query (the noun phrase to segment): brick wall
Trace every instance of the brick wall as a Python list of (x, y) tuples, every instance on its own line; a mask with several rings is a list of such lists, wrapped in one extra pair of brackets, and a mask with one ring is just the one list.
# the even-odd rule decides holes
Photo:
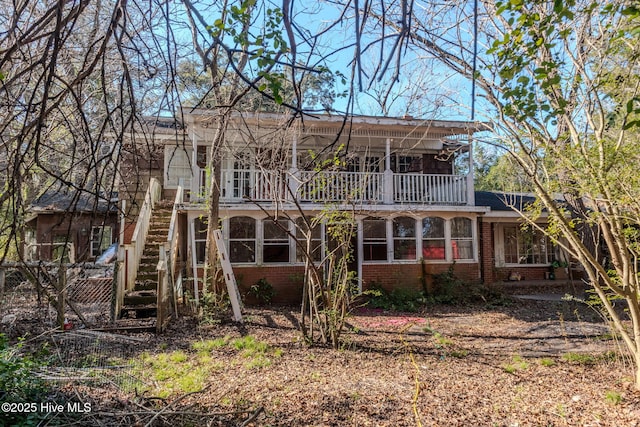
[(489, 284), (494, 282), (497, 280), (494, 272), (495, 258), (494, 241), (493, 224), (481, 220), (480, 225), (480, 241), (481, 245), (480, 250), (482, 280), (484, 284)]
[(495, 268), (494, 281), (507, 281), (512, 272), (518, 272), (521, 276), (521, 280), (545, 280), (545, 273), (549, 271), (549, 267), (543, 266), (542, 267), (538, 266), (534, 267), (530, 266), (520, 266), (518, 267), (511, 267)]
[[(263, 277), (273, 286), (275, 293), (272, 303), (279, 304), (297, 305), (301, 303), (302, 295), (302, 283), (304, 272), (304, 266), (293, 266), (280, 265), (276, 266), (268, 266), (250, 267), (234, 266), (233, 270), (243, 299), (249, 306), (258, 302), (246, 293), (252, 285)], [(374, 282), (380, 284), (386, 288), (391, 289), (399, 287), (409, 289), (422, 290), (422, 268), (419, 262), (415, 264), (363, 264), (363, 289), (367, 289)], [(455, 265), (454, 270), (455, 275), (462, 280), (473, 282), (479, 282), (479, 264), (473, 263), (460, 263)], [(431, 275), (448, 271), (449, 264), (425, 264), (425, 270), (427, 274), (427, 286), (431, 286), (433, 280)]]
[(302, 285), (304, 270), (304, 266), (293, 266), (280, 265), (276, 266), (244, 267), (234, 266), (233, 269), (240, 292), (247, 304), (257, 303), (253, 299), (246, 295), (251, 286), (264, 277), (273, 287), (275, 291), (275, 295), (272, 302), (278, 304), (282, 304), (297, 305), (301, 303), (302, 297)]
[[(374, 283), (381, 285), (386, 289), (401, 288), (417, 290), (422, 290), (422, 278), (423, 274), (422, 267), (420, 263), (414, 264), (364, 264), (362, 270), (363, 289), (367, 289)], [(462, 280), (475, 283), (479, 281), (480, 273), (479, 268), (479, 264), (473, 263), (457, 263), (454, 267), (454, 272), (455, 276)], [(431, 288), (433, 281), (432, 275), (445, 272), (449, 269), (450, 264), (434, 264), (426, 263), (424, 266), (424, 273), (426, 273), (426, 284), (427, 288)]]

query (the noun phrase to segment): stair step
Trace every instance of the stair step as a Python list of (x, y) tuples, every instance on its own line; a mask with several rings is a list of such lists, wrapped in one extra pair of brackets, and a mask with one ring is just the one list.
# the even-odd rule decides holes
[(157, 316), (157, 308), (155, 304), (150, 304), (146, 305), (125, 305), (122, 309), (123, 316), (121, 317), (126, 317), (126, 314), (134, 314), (135, 319), (144, 319), (153, 318)]
[(138, 275), (142, 272), (153, 272), (155, 275), (157, 270), (158, 259), (156, 258), (154, 262), (142, 263), (139, 265), (138, 270)]
[(124, 295), (124, 306), (136, 306), (151, 305), (155, 305), (157, 301), (157, 296), (155, 290), (137, 290)]

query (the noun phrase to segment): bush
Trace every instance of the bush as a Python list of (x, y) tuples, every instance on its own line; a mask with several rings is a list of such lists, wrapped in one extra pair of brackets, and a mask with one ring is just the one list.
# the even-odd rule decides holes
[(426, 301), (422, 292), (400, 288), (389, 291), (382, 287), (379, 283), (373, 282), (365, 293), (368, 297), (368, 305), (373, 308), (378, 308), (395, 311), (417, 312), (424, 308)]
[[(22, 340), (13, 346), (9, 345), (8, 340), (4, 334), (0, 334), (0, 401), (8, 403), (38, 403), (44, 400), (47, 389), (45, 382), (33, 374), (42, 364), (32, 359), (29, 355), (21, 354), (23, 344)], [(42, 416), (39, 412), (30, 412), (14, 413), (4, 412), (3, 416), (8, 424), (17, 426), (38, 425), (38, 419)]]
[(248, 294), (252, 296), (256, 299), (259, 304), (270, 304), (272, 300), (275, 295), (275, 291), (272, 285), (268, 282), (266, 278), (261, 278), (254, 284), (248, 289)]

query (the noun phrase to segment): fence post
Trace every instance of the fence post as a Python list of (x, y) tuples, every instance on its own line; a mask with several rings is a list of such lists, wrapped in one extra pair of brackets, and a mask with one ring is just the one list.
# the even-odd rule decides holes
[(56, 288), (58, 294), (57, 297), (57, 303), (56, 307), (57, 315), (57, 322), (61, 330), (64, 330), (65, 317), (64, 312), (65, 299), (66, 277), (66, 272), (64, 268), (60, 264), (59, 268), (57, 284)]
[(0, 302), (3, 300), (5, 291), (5, 279), (6, 277), (4, 268), (0, 268)]
[(157, 269), (158, 278), (157, 281), (157, 288), (156, 317), (156, 332), (159, 333), (163, 332), (166, 314), (164, 305), (165, 293), (165, 280), (167, 280), (166, 273), (166, 269), (165, 262), (162, 260), (158, 262)]

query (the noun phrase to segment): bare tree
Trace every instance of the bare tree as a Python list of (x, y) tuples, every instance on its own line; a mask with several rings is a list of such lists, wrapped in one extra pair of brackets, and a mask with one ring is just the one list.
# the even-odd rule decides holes
[[(375, 24), (360, 33), (382, 46), (384, 40), (377, 28), (383, 28), (384, 37), (406, 42), (422, 52), (424, 60), (435, 61), (467, 79), (480, 96), (469, 102), (483, 111), (495, 130), (489, 142), (505, 150), (527, 177), (540, 202), (538, 208), (524, 214), (524, 219), (535, 228), (535, 216), (543, 209), (548, 213), (549, 226), (541, 229), (576, 259), (584, 268), (588, 279), (635, 362), (636, 387), (640, 387), (640, 287), (638, 265), (638, 229), (640, 225), (640, 210), (637, 202), (640, 188), (634, 166), (640, 159), (636, 139), (640, 122), (638, 100), (640, 86), (637, 36), (639, 10), (628, 2), (615, 0), (597, 4), (578, 0), (570, 2), (479, 2), (475, 4), (449, 3), (416, 9), (414, 2), (393, 3), (363, 11)], [(630, 323), (617, 311), (610, 300), (612, 296), (626, 300)], [(389, 57), (412, 59), (416, 56), (394, 47)], [(563, 201), (556, 200), (556, 193), (564, 194)], [(477, 53), (473, 47), (475, 42), (482, 46)]]

